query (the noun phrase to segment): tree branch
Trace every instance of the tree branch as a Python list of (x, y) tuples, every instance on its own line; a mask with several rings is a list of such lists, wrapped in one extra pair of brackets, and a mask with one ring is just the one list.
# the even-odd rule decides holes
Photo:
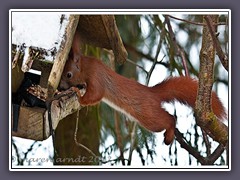
[(147, 79), (146, 77), (147, 80), (146, 85), (148, 85), (152, 74), (155, 67), (158, 61), (157, 62), (159, 54), (161, 49), (162, 41), (160, 37), (159, 40), (159, 41), (156, 54), (154, 60), (154, 61), (148, 73), (147, 74)]
[(201, 128), (203, 139), (204, 140), (206, 147), (206, 151), (208, 157), (211, 153), (211, 146), (206, 132), (202, 129)]
[(115, 129), (117, 141), (118, 148), (119, 146), (120, 154), (119, 158), (121, 161), (123, 166), (124, 165), (125, 165), (124, 153), (123, 149), (122, 138), (120, 128), (120, 122), (119, 117), (117, 111), (114, 111), (114, 115)]
[(133, 127), (131, 133), (131, 138), (130, 147), (128, 160), (128, 164), (126, 165), (131, 165), (132, 155), (134, 148), (136, 136), (136, 129), (137, 123), (135, 122), (133, 122)]
[[(217, 119), (212, 110), (211, 104), (212, 100), (212, 95), (213, 75), (213, 71), (215, 55), (215, 50), (211, 36), (208, 27), (204, 26), (203, 29), (202, 46), (200, 54), (200, 63), (199, 84), (198, 93), (197, 95), (195, 111), (196, 113), (196, 120), (198, 125), (209, 135), (216, 141), (226, 146), (226, 145), (228, 141), (228, 130), (227, 126)], [(215, 24), (216, 23), (218, 19), (218, 15), (212, 15)]]
[(190, 154), (196, 158), (202, 165), (213, 165), (215, 161), (219, 158), (225, 149), (223, 145), (220, 144), (215, 150), (212, 154), (207, 155), (207, 157), (200, 156), (202, 155), (197, 151), (193, 147), (189, 145), (185, 138), (183, 136), (181, 132), (176, 128), (175, 131), (176, 140), (178, 141), (182, 148), (186, 149), (189, 153)]
[(187, 59), (186, 59), (184, 50), (179, 46), (177, 42), (173, 31), (170, 22), (168, 15), (163, 16), (165, 17), (166, 24), (167, 24), (170, 37), (173, 44), (175, 48), (177, 55), (179, 55), (181, 57), (183, 65), (186, 75), (187, 76), (189, 76), (189, 74), (187, 66)]
[(77, 137), (78, 129), (79, 115), (79, 109), (77, 112), (76, 122), (74, 136), (74, 141), (76, 145), (84, 149), (90, 154), (94, 157), (97, 158), (99, 157), (91, 150), (84, 145), (78, 142)]
[(224, 151), (225, 150), (224, 145), (223, 147), (220, 143), (219, 145), (212, 154), (208, 156), (208, 160), (207, 164), (213, 164), (221, 155)]
[(213, 23), (211, 16), (207, 15), (205, 16), (204, 17), (204, 18), (208, 27), (208, 29), (210, 33), (211, 37), (213, 41), (213, 44), (216, 49), (217, 54), (222, 64), (227, 71), (228, 71), (228, 58), (224, 53), (222, 49), (219, 41), (216, 35), (216, 33)]
[[(17, 145), (16, 145), (14, 140), (13, 139), (12, 137), (12, 144), (15, 150), (16, 155), (17, 157), (17, 161), (18, 165), (21, 165), (21, 159), (18, 149)], [(15, 158), (15, 157), (12, 156), (12, 158)], [(13, 161), (14, 159), (11, 160)]]
[[(168, 15), (170, 18), (181, 21), (185, 22), (189, 24), (197, 25), (202, 26), (206, 26), (206, 24), (199, 22), (195, 22), (183, 19), (175, 17), (176, 16)], [(226, 25), (226, 23), (224, 22), (218, 22), (217, 25)]]
[(128, 57), (126, 61), (132, 64), (141, 69), (147, 74), (148, 74), (148, 70), (147, 72), (144, 68), (133, 61), (130, 59)]
[(204, 159), (199, 152), (194, 149), (196, 148), (194, 148), (188, 144), (186, 140), (178, 129), (176, 127), (175, 132), (176, 140), (178, 141), (182, 148), (183, 148), (189, 152), (189, 154), (190, 154), (194, 157), (202, 164), (204, 164), (205, 160)]
[[(154, 62), (155, 59), (150, 55), (148, 54), (146, 54), (138, 50), (134, 47), (128, 44), (124, 43), (125, 48), (129, 51), (128, 52), (130, 51), (138, 56), (139, 56), (146, 59), (147, 60)], [(157, 64), (160, 64), (167, 68), (169, 68), (169, 63), (161, 62), (157, 62)]]

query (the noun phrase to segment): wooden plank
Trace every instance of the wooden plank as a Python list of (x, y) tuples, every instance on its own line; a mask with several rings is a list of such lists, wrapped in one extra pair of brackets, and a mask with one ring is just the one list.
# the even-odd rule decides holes
[(119, 64), (123, 64), (126, 60), (128, 55), (126, 50), (124, 46), (120, 35), (116, 24), (114, 16), (110, 15), (101, 15), (101, 17), (103, 22), (104, 28), (105, 26), (106, 33), (108, 37), (110, 45), (114, 53), (115, 59)]
[[(47, 109), (35, 107), (20, 107), (19, 119), (18, 126), (18, 131), (16, 132), (12, 131), (12, 136), (41, 141), (47, 139), (50, 135), (49, 127), (48, 114), (46, 110)], [(77, 95), (74, 92), (73, 94), (65, 96), (53, 101), (51, 111), (53, 128), (56, 129), (59, 122), (61, 120), (80, 109), (81, 107), (78, 101)]]
[[(47, 49), (31, 46), (30, 47), (26, 47), (27, 53), (27, 54), (23, 55), (27, 58), (23, 65), (22, 66), (22, 68), (21, 68), (23, 72), (27, 72), (31, 69), (33, 69), (32, 66), (34, 62), (34, 61), (38, 60), (44, 63), (43, 65), (46, 64), (48, 64), (49, 61), (53, 60), (56, 54), (56, 48)], [(43, 67), (39, 68), (42, 69)]]
[[(28, 55), (29, 59), (32, 59), (32, 63), (30, 63), (25, 67), (27, 71), (31, 68), (32, 69), (36, 70), (41, 71), (41, 76), (39, 85), (44, 88), (47, 88), (48, 78), (52, 68), (53, 63), (45, 59), (50, 57), (53, 58), (56, 56), (56, 52), (55, 52), (54, 48), (48, 50), (46, 49), (31, 46), (29, 47), (23, 46), (25, 45), (18, 46), (14, 44), (12, 44), (12, 92), (16, 92), (20, 85), (23, 79), (24, 75), (24, 73), (21, 68), (22, 67), (23, 57)], [(28, 53), (30, 54), (25, 54), (25, 49), (27, 48), (29, 49)]]
[(99, 47), (108, 49), (112, 49), (115, 57), (115, 59), (119, 64), (123, 64), (126, 61), (127, 57), (127, 52), (124, 46), (115, 21), (115, 17), (112, 15), (81, 15), (78, 26), (78, 32), (80, 33), (81, 41), (82, 44), (88, 44)]
[[(22, 66), (24, 56), (28, 56), (32, 61), (32, 63), (30, 63), (27, 71), (30, 69), (32, 69), (40, 71), (51, 70), (53, 63), (51, 60), (46, 60), (49, 59), (54, 59), (54, 58), (56, 55), (56, 48), (48, 49), (41, 48), (32, 46), (28, 47), (24, 45), (20, 45), (18, 46), (14, 44), (12, 44), (12, 68), (13, 70), (17, 63), (20, 66)], [(27, 48), (28, 50), (28, 54), (25, 54), (25, 49)]]
[(38, 60), (34, 60), (32, 67), (32, 69), (34, 69), (40, 71), (41, 71), (41, 76), (39, 85), (43, 88), (47, 88), (48, 84), (48, 80), (53, 64), (53, 63), (46, 61)]
[(37, 140), (43, 140), (43, 114), (45, 111), (46, 110), (42, 108), (32, 107), (34, 108), (26, 107), (20, 107), (19, 119), (18, 126), (18, 132), (12, 131), (12, 136), (15, 136), (28, 139)]
[(40, 71), (49, 71), (49, 73), (53, 65), (53, 63), (44, 59), (35, 59), (33, 62), (31, 69), (37, 70)]
[(69, 19), (69, 23), (65, 31), (64, 37), (61, 43), (61, 45), (56, 56), (48, 81), (48, 97), (51, 98), (57, 88), (60, 81), (61, 75), (65, 65), (69, 52), (71, 48), (73, 39), (78, 23), (79, 19), (79, 15), (70, 15)]
[(17, 91), (21, 84), (23, 79), (24, 79), (24, 74), (21, 69), (24, 53), (24, 51), (25, 47), (23, 45), (19, 46), (12, 44), (11, 53), (12, 64), (11, 73), (12, 74), (11, 87), (13, 93), (17, 92)]

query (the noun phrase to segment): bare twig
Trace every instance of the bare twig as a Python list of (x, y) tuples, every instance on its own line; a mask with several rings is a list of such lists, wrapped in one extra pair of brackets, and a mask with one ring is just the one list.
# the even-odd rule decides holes
[(120, 152), (119, 160), (120, 159), (122, 163), (122, 165), (125, 165), (124, 154), (123, 149), (122, 138), (120, 129), (120, 125), (119, 121), (120, 123), (119, 117), (117, 111), (114, 111), (115, 130), (117, 139), (117, 142)]
[[(134, 47), (125, 43), (124, 44), (124, 45), (128, 51), (130, 51), (138, 56), (145, 58), (147, 60), (154, 62), (155, 59), (150, 55), (148, 54), (146, 54), (138, 50)], [(163, 66), (168, 68), (169, 67), (169, 63), (161, 62), (157, 62), (157, 64), (159, 64), (163, 65)]]
[[(199, 22), (195, 22), (187, 20), (180, 18), (174, 17), (176, 16), (168, 15), (170, 18), (185, 22), (189, 24), (192, 24), (202, 26), (206, 26), (206, 24)], [(224, 22), (218, 22), (217, 25), (226, 25), (226, 23)]]
[[(23, 163), (27, 158), (28, 153), (32, 151), (35, 144), (37, 144), (38, 141), (34, 141), (28, 149), (24, 154), (24, 157), (21, 162), (22, 166), (23, 164)], [(31, 161), (27, 162), (29, 163), (30, 166)]]
[(222, 64), (227, 71), (228, 71), (228, 58), (224, 53), (222, 49), (219, 41), (216, 35), (216, 31), (214, 30), (217, 28), (214, 28), (213, 22), (211, 18), (211, 16), (207, 15), (205, 16), (204, 17), (205, 21), (206, 19), (206, 23), (208, 27), (210, 33), (213, 41), (213, 44), (216, 49), (217, 54)]
[(170, 18), (181, 21), (185, 22), (189, 24), (199, 25), (200, 26), (204, 26), (204, 23), (199, 22), (195, 22), (183, 19), (175, 17), (176, 16), (168, 15)]
[(202, 164), (204, 163), (204, 157), (202, 157), (198, 151), (197, 151), (192, 147), (188, 144), (186, 140), (177, 128), (176, 127), (175, 132), (176, 140), (178, 141), (182, 148), (186, 149), (189, 153), (190, 154), (193, 156)]
[[(77, 112), (76, 123), (74, 135), (74, 141), (76, 145), (82, 148), (88, 152), (90, 154), (96, 159), (98, 159), (100, 163), (106, 164), (113, 161), (119, 160), (120, 157), (116, 159), (110, 159), (106, 161), (105, 161), (97, 156), (94, 152), (84, 145), (78, 142), (77, 137), (78, 130), (79, 116), (79, 111)], [(125, 158), (121, 159), (123, 161), (128, 161), (128, 159), (123, 159)]]
[[(17, 158), (18, 165), (20, 165), (21, 161), (20, 155), (18, 149), (17, 145), (16, 145), (14, 140), (13, 139), (12, 137), (12, 144), (15, 150)], [(16, 158), (15, 157), (12, 156), (12, 158), (14, 158), (14, 159), (13, 159), (11, 160), (15, 160), (15, 159)]]
[(208, 164), (213, 164), (221, 155), (224, 151), (225, 149), (223, 145), (219, 144), (219, 145), (212, 154), (208, 156)]
[(219, 144), (219, 145), (212, 154), (208, 155), (205, 157), (201, 156), (201, 154), (188, 144), (186, 140), (183, 136), (176, 127), (175, 132), (176, 140), (180, 143), (181, 147), (185, 149), (193, 156), (203, 165), (213, 165), (216, 160), (218, 159), (225, 149), (223, 145)]
[(131, 165), (132, 155), (134, 149), (136, 134), (136, 129), (137, 123), (135, 122), (133, 122), (133, 127), (131, 133), (131, 138), (130, 147), (128, 160), (128, 164), (126, 165)]
[(209, 140), (207, 136), (207, 133), (202, 129), (201, 128), (202, 131), (203, 139), (206, 145), (206, 151), (208, 157), (211, 153), (211, 146)]
[[(111, 69), (115, 71), (114, 65), (111, 65), (114, 63), (114, 59), (113, 62), (111, 59), (112, 57), (115, 58), (112, 56), (114, 56), (112, 51), (111, 50), (103, 49), (106, 53), (107, 52), (110, 57), (109, 56)], [(148, 71), (146, 71), (143, 67), (139, 65), (135, 62), (128, 58), (127, 57), (126, 61), (134, 65), (142, 70), (143, 70), (147, 75)]]
[(148, 74), (148, 70), (147, 72), (144, 68), (133, 61), (129, 59), (126, 60), (126, 61), (132, 64), (141, 69), (147, 74)]
[(77, 112), (76, 123), (74, 135), (74, 141), (76, 145), (84, 149), (90, 154), (96, 158), (98, 158), (98, 156), (94, 153), (92, 152), (94, 151), (92, 151), (84, 145), (78, 142), (77, 137), (78, 128), (79, 116), (79, 109)]
[(173, 43), (175, 48), (177, 51), (177, 55), (179, 55), (181, 57), (184, 69), (187, 77), (188, 75), (189, 77), (189, 74), (187, 66), (187, 59), (186, 59), (184, 50), (179, 46), (176, 40), (174, 33), (172, 29), (168, 15), (163, 16), (165, 17), (166, 24), (167, 24), (170, 37)]
[(153, 64), (152, 64), (151, 68), (148, 73), (147, 76), (147, 80), (146, 84), (148, 85), (153, 71), (158, 61), (157, 62), (159, 54), (161, 49), (162, 41), (160, 37), (159, 40), (159, 41), (156, 54), (154, 60)]

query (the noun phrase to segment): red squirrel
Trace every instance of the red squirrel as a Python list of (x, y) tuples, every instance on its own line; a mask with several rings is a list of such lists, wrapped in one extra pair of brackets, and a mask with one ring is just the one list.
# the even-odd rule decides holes
[[(77, 92), (79, 103), (84, 106), (94, 105), (102, 101), (118, 111), (126, 115), (130, 119), (137, 121), (140, 125), (153, 132), (159, 132), (166, 130), (164, 134), (164, 142), (168, 145), (173, 141), (175, 128), (175, 118), (166, 111), (162, 106), (162, 102), (171, 102), (176, 100), (182, 103), (190, 106), (194, 109), (197, 94), (198, 82), (192, 78), (180, 76), (181, 77), (171, 77), (152, 87), (145, 86), (135, 81), (122, 76), (118, 74), (105, 65), (102, 61), (92, 57), (88, 57), (80, 55), (80, 48), (76, 52), (73, 47), (71, 52), (64, 68), (59, 86), (59, 90), (65, 90), (72, 88)], [(226, 117), (225, 109), (215, 92), (212, 92), (212, 107), (213, 111), (218, 118), (222, 119)]]

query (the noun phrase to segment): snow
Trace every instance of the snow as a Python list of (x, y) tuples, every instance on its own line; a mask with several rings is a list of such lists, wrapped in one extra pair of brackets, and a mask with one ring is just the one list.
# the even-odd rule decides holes
[[(49, 50), (53, 48), (59, 49), (63, 35), (64, 35), (65, 28), (68, 22), (69, 15), (65, 15), (65, 19), (63, 21), (61, 26), (60, 20), (62, 13), (31, 12), (12, 12), (12, 43), (18, 45), (25, 43), (27, 47), (32, 46), (42, 48)], [(54, 59), (49, 55), (44, 58), (51, 61)], [(25, 59), (26, 61), (28, 53), (25, 53), (24, 61)], [(26, 47), (26, 52), (28, 50)]]
[[(12, 43), (20, 45), (20, 44), (25, 43), (27, 47), (28, 46), (32, 46), (41, 47), (46, 49), (50, 49), (56, 46), (56, 42), (57, 43), (59, 44), (60, 38), (63, 34), (64, 32), (64, 28), (61, 28), (60, 23), (60, 19), (62, 14), (54, 13), (28, 12), (12, 12)], [(64, 20), (64, 25), (66, 25), (65, 21)]]

